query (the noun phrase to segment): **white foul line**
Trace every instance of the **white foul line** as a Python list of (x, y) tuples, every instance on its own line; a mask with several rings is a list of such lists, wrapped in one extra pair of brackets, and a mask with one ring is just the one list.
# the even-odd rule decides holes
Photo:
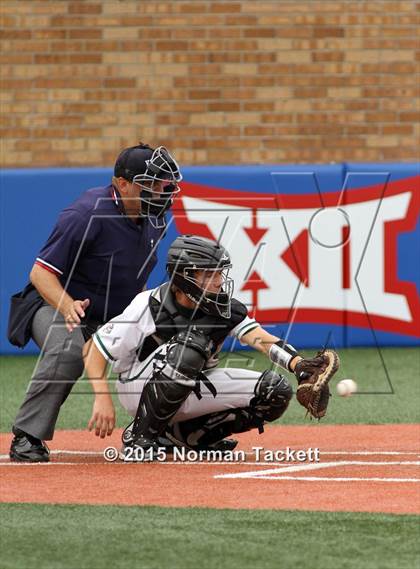
[(399, 451), (320, 451), (320, 456), (325, 455), (333, 455), (366, 456), (378, 456), (382, 455), (387, 456), (405, 456), (412, 455), (420, 457), (420, 450), (418, 451), (409, 451), (405, 452)]
[(318, 482), (322, 481), (333, 482), (346, 482), (350, 481), (363, 482), (393, 482), (398, 483), (415, 482), (420, 482), (420, 479), (414, 478), (385, 478), (375, 477), (371, 478), (355, 477), (338, 477), (334, 478), (326, 477), (316, 477), (284, 476), (259, 476), (258, 479), (273, 480), (286, 480), (303, 481)]
[(72, 466), (84, 464), (84, 465), (87, 463), (67, 462), (5, 462), (0, 464), (0, 466), (4, 467), (5, 466), (24, 467), (31, 466), (39, 467), (44, 466), (71, 465)]
[[(219, 466), (272, 466), (274, 462), (254, 461), (237, 462), (203, 461), (174, 461), (168, 460), (166, 461), (144, 462), (147, 464), (181, 466)], [(136, 464), (136, 462), (125, 462), (119, 459), (114, 461), (94, 462), (83, 461), (67, 462), (58, 461), (46, 462), (38, 462), (34, 463), (28, 462), (10, 461), (8, 455), (6, 460), (0, 461), (0, 467), (5, 466), (16, 466), (49, 465), (47, 466), (67, 464), (78, 465), (88, 465), (119, 464)], [(287, 463), (278, 464), (278, 467), (283, 470), (288, 468)], [(101, 453), (90, 453), (102, 456), (104, 455)], [(76, 453), (80, 455), (84, 453)]]
[(322, 463), (318, 463), (302, 464), (291, 466), (287, 466), (280, 469), (278, 467), (270, 469), (264, 470), (251, 471), (242, 473), (234, 473), (215, 475), (214, 478), (249, 478), (258, 477), (262, 475), (275, 474), (282, 472), (299, 472), (309, 470), (314, 470), (326, 468), (332, 466), (342, 465), (347, 464), (351, 464), (353, 461), (335, 461), (337, 462)]
[[(84, 456), (82, 455), (93, 456), (103, 456), (103, 451), (93, 451), (73, 450), (50, 450), (50, 455), (57, 455), (61, 454), (74, 455), (79, 455)], [(9, 455), (7, 454), (1, 454), (0, 456), (0, 460), (2, 460), (9, 459)]]
[[(320, 451), (320, 456), (340, 455), (349, 456), (381, 456), (379, 455), (388, 456), (407, 456), (412, 455), (420, 457), (420, 451), (415, 452), (413, 451), (405, 451), (407, 452), (399, 451)], [(51, 455), (67, 454), (70, 455), (103, 456), (103, 451), (75, 450), (50, 450)], [(247, 463), (243, 462), (238, 464), (274, 464), (271, 462), (259, 462), (254, 461)], [(3, 460), (9, 459), (9, 454), (0, 454), (0, 461)], [(255, 454), (251, 452), (245, 452), (245, 456), (255, 456)]]
[(265, 470), (261, 470), (237, 473), (232, 473), (215, 475), (214, 478), (253, 478), (268, 477), (268, 475), (275, 474), (308, 471), (334, 467), (340, 466), (357, 465), (371, 466), (408, 465), (420, 465), (420, 461), (391, 461), (387, 462), (349, 461), (333, 461), (335, 462), (302, 464), (280, 468), (274, 468)]

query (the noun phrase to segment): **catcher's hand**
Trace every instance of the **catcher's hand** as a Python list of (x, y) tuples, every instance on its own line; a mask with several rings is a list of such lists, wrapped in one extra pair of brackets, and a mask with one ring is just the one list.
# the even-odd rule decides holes
[(328, 383), (339, 368), (340, 363), (338, 355), (335, 351), (328, 349), (319, 352), (313, 359), (303, 359), (297, 363), (294, 372), (298, 381), (296, 396), (300, 404), (306, 408), (308, 413), (313, 417), (319, 419), (325, 416), (329, 401), (330, 393)]

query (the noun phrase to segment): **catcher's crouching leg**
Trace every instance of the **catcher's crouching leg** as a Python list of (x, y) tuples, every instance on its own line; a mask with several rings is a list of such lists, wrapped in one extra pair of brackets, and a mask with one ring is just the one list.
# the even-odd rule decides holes
[[(283, 415), (287, 408), (293, 395), (293, 390), (286, 377), (269, 370), (264, 371), (254, 389), (255, 396), (250, 403), (250, 407), (255, 409), (262, 418), (263, 422), (270, 422), (279, 418)], [(264, 431), (261, 425), (260, 432)]]
[(180, 333), (172, 339), (168, 348), (165, 359), (159, 369), (155, 369), (152, 377), (144, 386), (132, 428), (131, 440), (127, 443), (135, 449), (151, 450), (151, 459), (159, 447), (158, 438), (173, 417), (190, 394), (196, 384), (198, 374), (202, 369), (209, 352), (209, 339), (203, 334), (196, 331), (189, 331)]
[(293, 390), (286, 378), (268, 370), (261, 375), (254, 389), (255, 396), (251, 400), (249, 407), (229, 410), (210, 414), (168, 426), (166, 430), (166, 437), (177, 446), (185, 446), (196, 449), (233, 450), (238, 442), (230, 439), (226, 440), (230, 435), (249, 431), (257, 427), (262, 434), (264, 423), (273, 421), (281, 417), (286, 410), (293, 395)]

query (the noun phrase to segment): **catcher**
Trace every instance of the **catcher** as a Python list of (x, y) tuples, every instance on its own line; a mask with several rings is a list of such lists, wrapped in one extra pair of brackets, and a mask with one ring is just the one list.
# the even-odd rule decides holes
[(115, 422), (115, 414), (106, 379), (107, 361), (112, 362), (114, 371), (119, 373), (117, 388), (121, 403), (135, 419), (123, 432), (123, 442), (128, 448), (151, 452), (152, 458), (159, 447), (182, 446), (199, 450), (233, 450), (238, 441), (226, 438), (233, 434), (257, 429), (262, 433), (264, 423), (277, 420), (286, 410), (294, 392), (287, 379), (270, 368), (261, 373), (253, 370), (218, 367), (218, 355), (224, 340), (229, 335), (265, 354), (274, 368), (279, 366), (297, 377), (297, 398), (311, 416), (319, 419), (325, 415), (330, 395), (328, 383), (339, 367), (339, 358), (333, 350), (323, 350), (312, 359), (305, 359), (290, 345), (266, 331), (248, 314), (246, 306), (232, 297), (233, 281), (228, 275), (231, 264), (228, 252), (218, 242), (192, 235), (183, 235), (174, 240), (168, 252), (167, 265), (170, 281), (153, 290), (140, 292), (122, 314), (104, 325), (84, 347), (86, 371), (95, 392), (93, 412), (88, 427), (103, 438), (112, 433)]

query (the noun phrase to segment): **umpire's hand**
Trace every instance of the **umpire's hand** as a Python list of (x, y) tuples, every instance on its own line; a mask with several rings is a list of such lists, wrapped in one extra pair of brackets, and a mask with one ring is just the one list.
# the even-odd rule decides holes
[(111, 435), (115, 426), (115, 410), (112, 399), (109, 393), (98, 393), (95, 397), (91, 419), (89, 420), (88, 427), (89, 431), (92, 431), (95, 427), (95, 435), (104, 438), (108, 435)]
[(81, 318), (85, 318), (85, 311), (88, 307), (90, 303), (90, 299), (84, 299), (83, 301), (79, 300), (75, 300), (68, 304), (62, 312), (66, 323), (67, 331), (72, 332), (81, 322)]

